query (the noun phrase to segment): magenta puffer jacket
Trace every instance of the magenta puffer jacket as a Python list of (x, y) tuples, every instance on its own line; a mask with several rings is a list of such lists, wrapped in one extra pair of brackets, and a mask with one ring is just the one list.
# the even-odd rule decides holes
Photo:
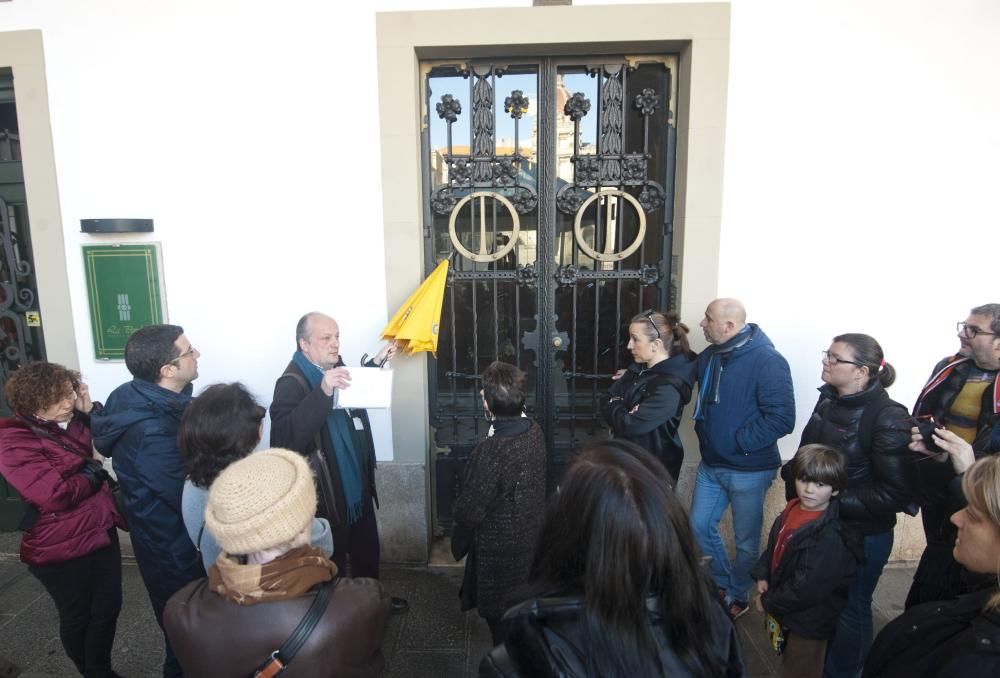
[(124, 523), (116, 512), (110, 491), (104, 482), (95, 494), (89, 480), (78, 473), (87, 461), (82, 455), (91, 449), (91, 436), (89, 426), (84, 415), (76, 414), (65, 431), (56, 425), (44, 426), (44, 430), (59, 440), (38, 436), (27, 422), (19, 418), (0, 418), (0, 473), (25, 501), (38, 509), (39, 515), (36, 524), (22, 535), (20, 559), (30, 565), (43, 565), (62, 562), (91, 553), (110, 544), (108, 532), (113, 526), (124, 527)]

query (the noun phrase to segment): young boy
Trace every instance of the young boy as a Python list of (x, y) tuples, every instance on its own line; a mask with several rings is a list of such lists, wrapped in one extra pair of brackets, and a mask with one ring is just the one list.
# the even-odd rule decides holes
[(839, 615), (846, 603), (848, 586), (863, 558), (861, 537), (839, 519), (839, 503), (836, 497), (847, 484), (846, 464), (840, 452), (826, 445), (810, 444), (799, 449), (792, 462), (797, 498), (790, 500), (773, 524), (766, 549), (750, 573), (757, 582), (757, 607), (772, 617), (784, 634), (783, 673), (785, 678), (818, 677), (822, 675), (827, 640), (833, 635)]

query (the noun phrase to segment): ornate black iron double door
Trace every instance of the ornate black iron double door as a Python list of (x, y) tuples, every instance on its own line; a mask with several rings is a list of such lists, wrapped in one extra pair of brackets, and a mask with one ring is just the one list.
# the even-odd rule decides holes
[(446, 256), (452, 259), (441, 320), (437, 358), (430, 361), (430, 399), (437, 530), (447, 529), (466, 457), (488, 431), (480, 395), (479, 374), (495, 359), (517, 365), (528, 374), (527, 413), (544, 427), (549, 452), (548, 485), (554, 487), (570, 455), (585, 439), (605, 434), (597, 404), (615, 371), (632, 361), (626, 350), (629, 318), (644, 309), (674, 307), (677, 294), (673, 249), (673, 200), (677, 71), (674, 56), (637, 56), (425, 63), (423, 128), (426, 274)]

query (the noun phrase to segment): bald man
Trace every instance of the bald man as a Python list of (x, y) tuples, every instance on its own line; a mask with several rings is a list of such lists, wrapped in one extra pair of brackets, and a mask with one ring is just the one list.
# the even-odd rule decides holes
[[(694, 416), (702, 459), (698, 468), (691, 512), (692, 526), (703, 552), (712, 557), (710, 566), (714, 579), (732, 617), (737, 618), (749, 610), (750, 571), (759, 553), (765, 495), (781, 463), (776, 441), (793, 430), (795, 417), (793, 388), (788, 364), (757, 324), (747, 323), (744, 305), (736, 299), (719, 298), (709, 305), (700, 324), (710, 345), (697, 359), (699, 391)], [(736, 557), (731, 562), (717, 526), (725, 510), (731, 503)]]

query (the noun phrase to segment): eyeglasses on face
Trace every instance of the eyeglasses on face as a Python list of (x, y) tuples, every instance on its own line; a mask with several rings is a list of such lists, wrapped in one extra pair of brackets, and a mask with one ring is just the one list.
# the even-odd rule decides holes
[(177, 365), (181, 359), (187, 356), (196, 352), (195, 348), (192, 344), (189, 349), (182, 353), (174, 359), (167, 363), (169, 366), (170, 364)]
[(968, 325), (965, 321), (956, 322), (956, 328), (959, 333), (964, 335), (969, 338), (974, 338), (979, 335), (997, 336), (997, 333), (987, 331), (979, 328), (973, 325)]
[(850, 364), (859, 367), (864, 366), (857, 362), (841, 358), (833, 354), (826, 350), (822, 350), (821, 353), (821, 360), (831, 365), (834, 365), (842, 363)]
[(643, 314), (649, 322), (651, 326), (654, 330), (656, 334), (656, 338), (659, 339), (661, 338), (661, 334), (653, 318), (654, 310), (651, 309), (644, 312)]

